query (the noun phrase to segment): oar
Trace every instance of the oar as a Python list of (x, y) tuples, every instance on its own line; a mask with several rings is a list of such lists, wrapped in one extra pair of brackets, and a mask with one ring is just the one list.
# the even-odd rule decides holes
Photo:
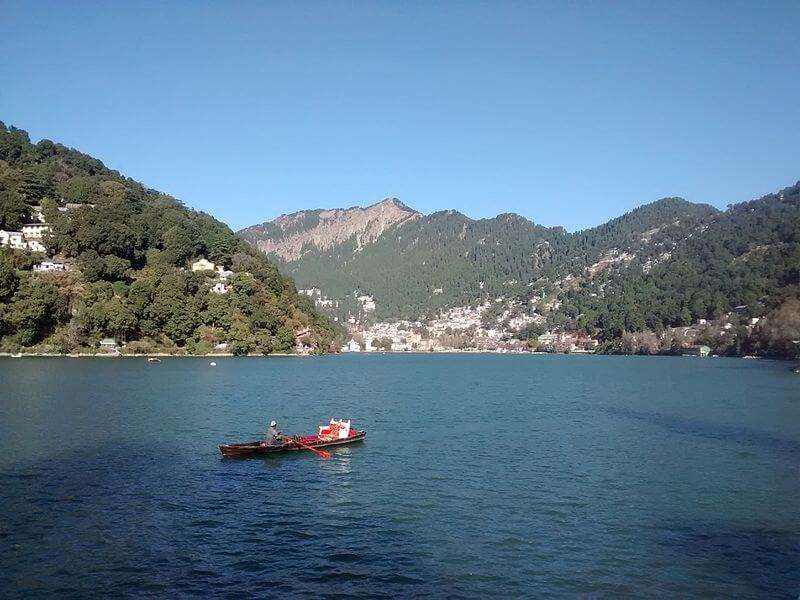
[(324, 459), (330, 458), (330, 453), (326, 451), (317, 449), (301, 441), (296, 437), (292, 438), (295, 444), (296, 444), (302, 448), (309, 450), (313, 452), (319, 456)]

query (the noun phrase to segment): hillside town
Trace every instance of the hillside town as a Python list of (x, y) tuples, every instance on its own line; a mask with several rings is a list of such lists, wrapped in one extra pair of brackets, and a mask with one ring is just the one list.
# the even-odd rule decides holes
[[(350, 314), (342, 325), (347, 329), (348, 341), (340, 350), (344, 352), (450, 352), (463, 351), (517, 353), (536, 351), (592, 353), (600, 342), (585, 335), (577, 335), (564, 332), (547, 332), (529, 339), (520, 339), (519, 332), (529, 326), (543, 324), (544, 317), (516, 301), (499, 298), (474, 306), (455, 307), (444, 311), (432, 318), (414, 321), (402, 320), (387, 322), (375, 321), (370, 318), (376, 307), (375, 297), (355, 290), (353, 294), (362, 309), (356, 314)], [(339, 303), (326, 297), (318, 287), (299, 291), (311, 297), (317, 306), (324, 309), (338, 309)]]
[[(599, 351), (629, 354), (675, 354), (710, 356), (713, 348), (733, 347), (739, 338), (746, 338), (761, 321), (760, 317), (748, 317), (748, 306), (739, 306), (715, 320), (701, 319), (689, 326), (668, 328), (659, 333), (648, 331), (625, 334), (614, 348), (602, 348), (603, 341), (584, 332), (557, 330), (544, 330), (546, 319), (534, 309), (525, 310), (517, 302), (500, 298), (472, 307), (468, 306), (454, 307), (426, 320), (371, 321), (368, 316), (376, 308), (373, 296), (356, 291), (354, 295), (365, 310), (357, 315), (350, 315), (344, 324), (348, 338), (341, 352), (466, 352), (591, 354)], [(300, 291), (311, 297), (319, 307), (334, 308), (337, 303), (328, 299), (317, 287)], [(539, 333), (520, 335), (525, 330)]]

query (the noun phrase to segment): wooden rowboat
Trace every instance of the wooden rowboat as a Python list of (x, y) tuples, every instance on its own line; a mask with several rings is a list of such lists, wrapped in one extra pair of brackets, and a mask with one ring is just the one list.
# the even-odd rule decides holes
[[(317, 435), (298, 436), (294, 438), (287, 438), (286, 442), (272, 445), (260, 440), (235, 444), (223, 444), (218, 446), (224, 457), (246, 458), (283, 452), (304, 450), (304, 445), (316, 449), (353, 444), (364, 440), (367, 431), (351, 429), (349, 437), (340, 439), (331, 439), (321, 438)], [(296, 438), (300, 443), (294, 442)]]

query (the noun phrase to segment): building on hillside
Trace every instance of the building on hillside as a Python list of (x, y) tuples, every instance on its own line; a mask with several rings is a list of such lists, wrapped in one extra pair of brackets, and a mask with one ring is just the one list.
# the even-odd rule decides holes
[(229, 277), (233, 275), (233, 271), (224, 269), (226, 268), (222, 265), (216, 265), (216, 271), (217, 275), (221, 282), (227, 281)]
[(33, 271), (38, 272), (65, 272), (70, 270), (70, 266), (62, 262), (54, 261), (44, 261), (33, 266)]
[(683, 354), (687, 356), (695, 356), (706, 357), (710, 355), (711, 349), (709, 346), (703, 345), (699, 345), (695, 346), (692, 346), (688, 348), (684, 349)]
[(191, 267), (193, 272), (211, 271), (215, 271), (215, 264), (212, 262), (204, 258), (201, 258), (193, 263), (192, 263)]
[(28, 247), (22, 232), (0, 230), (0, 246), (3, 246), (18, 250), (26, 250)]
[(210, 292), (218, 294), (226, 294), (229, 290), (228, 286), (223, 282), (218, 282), (213, 286), (212, 286)]
[(362, 307), (365, 312), (373, 312), (376, 308), (376, 304), (373, 297), (369, 295), (361, 295), (356, 298), (359, 303), (361, 303)]
[[(77, 203), (67, 202), (63, 208), (67, 211), (73, 210), (81, 208), (95, 208), (95, 204), (87, 203)], [(58, 209), (61, 210), (61, 208)]]
[(31, 252), (35, 252), (46, 253), (47, 250), (43, 243), (35, 239), (33, 239), (26, 242), (27, 249), (31, 251)]
[(33, 224), (25, 224), (22, 228), (22, 235), (28, 240), (41, 240), (45, 234), (52, 232), (52, 228), (49, 224), (43, 223), (35, 223)]
[(541, 344), (554, 344), (558, 339), (558, 335), (551, 332), (546, 333), (542, 334), (537, 337), (537, 341)]
[(359, 343), (353, 339), (350, 339), (345, 346), (342, 347), (341, 352), (361, 352), (361, 347)]
[(41, 223), (45, 223), (45, 219), (43, 211), (43, 207), (39, 205), (31, 206), (32, 216), (35, 220)]
[(100, 349), (106, 352), (119, 354), (119, 351), (116, 339), (112, 338), (102, 338), (99, 343)]

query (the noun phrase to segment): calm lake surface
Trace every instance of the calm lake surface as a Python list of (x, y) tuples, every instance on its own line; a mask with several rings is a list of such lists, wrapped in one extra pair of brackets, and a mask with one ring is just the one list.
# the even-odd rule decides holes
[[(167, 359), (153, 366), (140, 359), (0, 359), (0, 597), (168, 596), (336, 595), (383, 597), (420, 595), (462, 597), (491, 596), (796, 597), (800, 594), (800, 377), (791, 373), (789, 363), (722, 359), (564, 356), (424, 355), (355, 355), (312, 358), (216, 358), (217, 368), (209, 368), (209, 359)], [(350, 417), (368, 432), (366, 443), (337, 450), (328, 462), (308, 453), (249, 460), (223, 460), (216, 445), (259, 437), (273, 416), (285, 432), (310, 432), (331, 417)]]

